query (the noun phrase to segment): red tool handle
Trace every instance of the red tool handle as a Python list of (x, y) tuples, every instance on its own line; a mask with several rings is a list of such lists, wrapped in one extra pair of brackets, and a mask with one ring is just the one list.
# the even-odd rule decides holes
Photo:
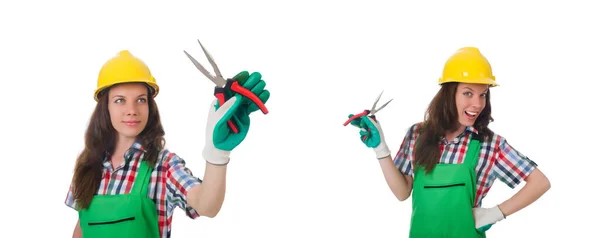
[(344, 126), (346, 126), (352, 121), (361, 117), (369, 114), (369, 110), (366, 110), (358, 114), (356, 114), (348, 119), (344, 124)]
[[(219, 106), (221, 106), (224, 104), (225, 100), (225, 89), (220, 87), (216, 87), (215, 89), (215, 93), (214, 94), (217, 99), (219, 103)], [(239, 131), (231, 119), (227, 121), (227, 123), (229, 127), (234, 133), (238, 133)]]
[(230, 86), (231, 90), (244, 96), (248, 98), (258, 106), (259, 108), (263, 113), (263, 114), (267, 114), (268, 110), (262, 101), (253, 93), (249, 90), (241, 86), (237, 81), (233, 81)]
[[(365, 110), (359, 114), (356, 114), (348, 119), (344, 124), (344, 126), (348, 125), (350, 122), (361, 117), (369, 114), (370, 112), (370, 110)], [(367, 135), (365, 135), (362, 137), (362, 141), (366, 141), (367, 137)], [(372, 116), (368, 116), (371, 118), (375, 120), (375, 116), (373, 114)], [(367, 131), (370, 132), (370, 130), (367, 126)]]

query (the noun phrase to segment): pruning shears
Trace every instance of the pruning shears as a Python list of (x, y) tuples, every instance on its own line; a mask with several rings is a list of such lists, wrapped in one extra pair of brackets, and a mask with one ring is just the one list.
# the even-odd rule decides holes
[[(232, 91), (241, 95), (249, 99), (256, 104), (263, 113), (263, 114), (267, 114), (268, 110), (262, 101), (253, 93), (249, 90), (240, 85), (238, 81), (230, 78), (226, 80), (223, 77), (218, 67), (210, 54), (208, 53), (199, 40), (197, 40), (201, 47), (204, 53), (212, 67), (216, 75), (215, 77), (210, 73), (196, 60), (189, 54), (184, 50), (184, 52), (196, 67), (196, 68), (216, 85), (215, 87), (214, 94), (218, 101), (221, 107), (228, 99), (226, 91)], [(239, 131), (237, 127), (231, 119), (227, 122), (229, 127), (234, 133), (238, 133)]]
[[(364, 116), (367, 116), (372, 119), (376, 121), (377, 121), (375, 114), (388, 105), (393, 99), (391, 99), (381, 106), (382, 107), (376, 108), (376, 107), (383, 93), (383, 90), (379, 95), (376, 100), (373, 104), (371, 109), (369, 110), (367, 109), (362, 112), (358, 114), (356, 114), (349, 118), (343, 125), (346, 126), (353, 121), (353, 120), (358, 119)], [(364, 141), (368, 138), (365, 134), (362, 139)], [(367, 126), (367, 131), (371, 132), (370, 131), (370, 130)]]

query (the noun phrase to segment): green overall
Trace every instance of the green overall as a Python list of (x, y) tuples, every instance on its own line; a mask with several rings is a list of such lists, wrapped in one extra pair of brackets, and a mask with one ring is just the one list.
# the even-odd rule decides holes
[(115, 195), (96, 195), (91, 202), (90, 206), (86, 209), (79, 211), (79, 217), (83, 238), (128, 238), (132, 237), (159, 238), (158, 218), (155, 203), (147, 197), (148, 189), (152, 168), (147, 165), (146, 161), (142, 161), (132, 189), (129, 194)]
[(476, 229), (472, 209), (474, 205), (474, 200), (476, 192), (476, 179), (475, 168), (479, 154), (480, 148), (480, 140), (472, 139), (469, 144), (464, 162), (461, 164), (437, 164), (434, 169), (430, 174), (426, 174), (422, 168), (416, 169), (414, 175), (414, 182), (412, 198), (412, 212), (410, 234), (410, 238), (481, 238), (485, 237), (485, 233), (479, 233)]

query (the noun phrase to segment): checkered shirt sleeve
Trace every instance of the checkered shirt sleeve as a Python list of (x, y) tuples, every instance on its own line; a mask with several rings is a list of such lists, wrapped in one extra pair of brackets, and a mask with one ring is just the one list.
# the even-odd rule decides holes
[(67, 195), (64, 202), (67, 206), (75, 210), (77, 210), (76, 206), (76, 202), (74, 200), (72, 190), (72, 185), (70, 185), (68, 190)]
[(511, 146), (504, 137), (500, 137), (498, 147), (497, 147), (495, 163), (493, 167), (493, 175), (511, 188), (514, 188), (527, 178), (532, 171), (537, 167), (537, 164)]
[(415, 133), (419, 128), (420, 124), (415, 124), (409, 128), (394, 159), (394, 163), (396, 167), (402, 174), (407, 175), (412, 175), (413, 173), (412, 162), (411, 164), (412, 158), (414, 145), (416, 141), (416, 137), (417, 133)]
[(178, 207), (186, 211), (187, 216), (193, 219), (199, 217), (199, 215), (192, 207), (187, 204), (187, 192), (193, 187), (202, 183), (200, 179), (195, 177), (187, 167), (185, 161), (180, 157), (173, 153), (170, 153), (169, 158), (165, 161), (167, 173), (167, 180), (166, 184), (167, 190), (167, 198), (169, 206), (172, 206), (168, 209), (173, 209), (174, 207)]

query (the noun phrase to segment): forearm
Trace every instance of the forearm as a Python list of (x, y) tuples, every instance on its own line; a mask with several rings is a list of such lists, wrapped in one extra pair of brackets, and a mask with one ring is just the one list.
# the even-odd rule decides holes
[(544, 194), (550, 187), (550, 183), (546, 176), (538, 169), (536, 169), (527, 177), (525, 186), (513, 196), (498, 206), (502, 212), (506, 217), (515, 213), (528, 206), (534, 202)]
[(82, 238), (82, 233), (80, 225), (80, 221), (78, 218), (78, 220), (75, 227), (72, 238)]
[(385, 179), (389, 187), (398, 200), (403, 201), (407, 199), (410, 195), (412, 187), (407, 180), (404, 175), (401, 174), (395, 166), (390, 155), (386, 157), (379, 160)]
[(202, 184), (196, 186), (190, 190), (190, 196), (187, 197), (190, 199), (190, 204), (201, 216), (213, 217), (217, 215), (221, 208), (224, 200), (226, 188), (226, 175), (227, 165), (214, 165), (207, 162), (204, 176)]

